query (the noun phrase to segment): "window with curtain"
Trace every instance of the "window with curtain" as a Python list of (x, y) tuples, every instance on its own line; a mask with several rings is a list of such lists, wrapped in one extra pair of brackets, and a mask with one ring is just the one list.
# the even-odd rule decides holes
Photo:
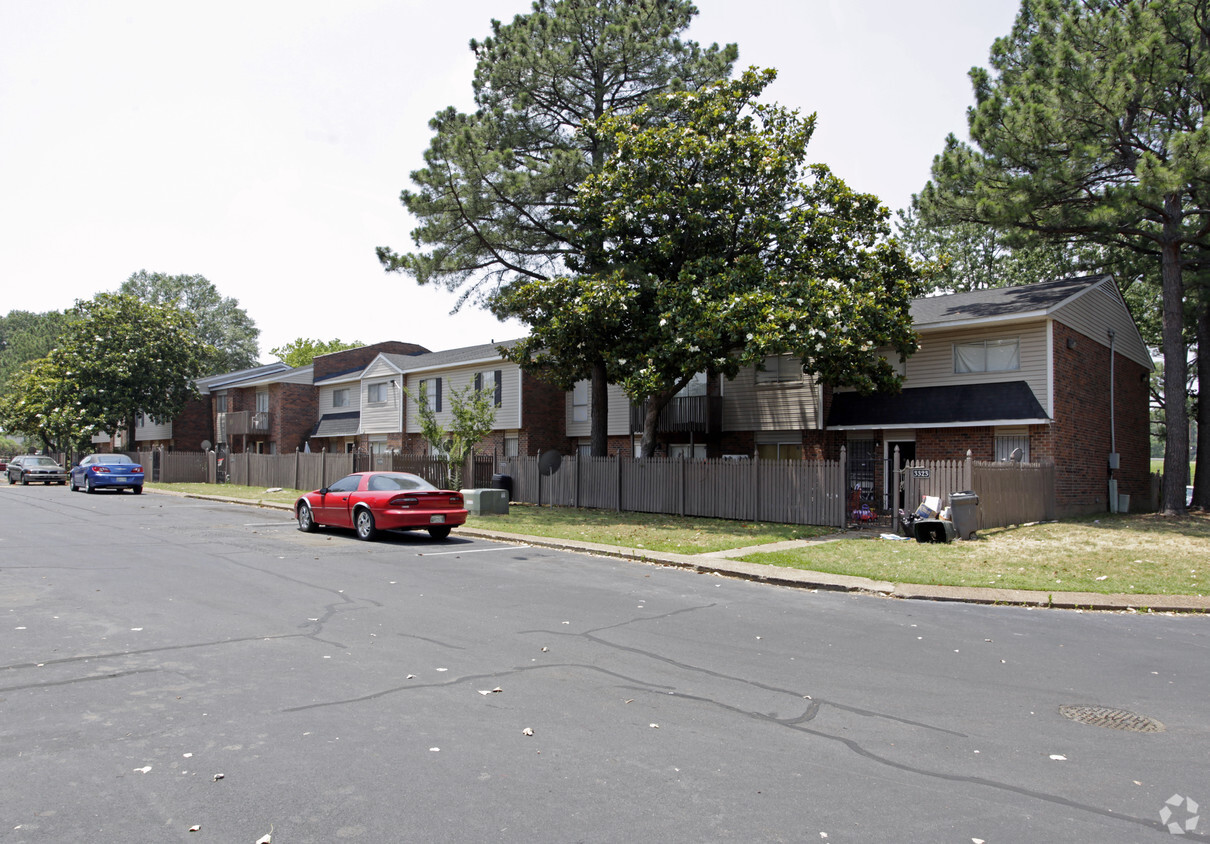
[(954, 373), (972, 373), (1006, 371), (1015, 371), (1020, 369), (1020, 338), (974, 341), (953, 344)]

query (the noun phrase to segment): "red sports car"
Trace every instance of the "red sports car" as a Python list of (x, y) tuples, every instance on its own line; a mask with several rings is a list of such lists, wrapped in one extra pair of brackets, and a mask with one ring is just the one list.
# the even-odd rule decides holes
[(434, 539), (445, 539), (452, 528), (465, 523), (467, 515), (462, 494), (454, 491), (439, 489), (417, 475), (397, 472), (365, 472), (348, 475), (330, 486), (302, 496), (293, 507), (300, 531), (313, 532), (320, 526), (354, 528), (359, 539), (374, 540), (382, 530), (426, 529)]

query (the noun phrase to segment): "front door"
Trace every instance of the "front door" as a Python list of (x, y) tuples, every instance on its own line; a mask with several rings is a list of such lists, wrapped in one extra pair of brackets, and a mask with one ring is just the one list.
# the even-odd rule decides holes
[[(895, 468), (902, 470), (904, 466), (914, 462), (916, 454), (916, 441), (889, 440), (886, 442), (887, 466), (888, 476), (884, 485), (884, 490), (890, 490), (894, 484), (894, 477), (893, 473)], [(904, 492), (901, 474), (901, 481), (897, 494), (897, 502), (894, 506), (899, 509), (904, 507)], [(893, 461), (896, 447), (899, 449), (899, 463), (898, 467), (891, 465)], [(887, 495), (884, 491), (884, 500)]]

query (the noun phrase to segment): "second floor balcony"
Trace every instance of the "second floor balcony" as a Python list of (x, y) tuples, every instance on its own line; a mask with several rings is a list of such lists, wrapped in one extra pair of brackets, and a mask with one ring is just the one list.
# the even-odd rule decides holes
[(271, 425), (271, 413), (267, 412), (237, 411), (216, 414), (216, 442), (230, 442), (232, 437), (239, 436), (265, 436), (269, 434)]
[[(677, 432), (710, 434), (720, 432), (722, 428), (722, 397), (706, 395), (674, 398), (660, 412), (657, 423), (657, 432), (673, 433)], [(644, 429), (645, 405), (631, 405), (631, 431), (638, 432)]]

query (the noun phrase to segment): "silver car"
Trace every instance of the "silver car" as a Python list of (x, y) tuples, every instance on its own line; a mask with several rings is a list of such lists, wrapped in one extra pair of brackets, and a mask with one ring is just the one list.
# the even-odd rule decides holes
[(51, 457), (40, 455), (21, 455), (8, 462), (7, 477), (10, 484), (20, 483), (26, 485), (32, 482), (45, 484), (56, 483), (62, 485), (66, 484), (68, 477), (68, 472)]

